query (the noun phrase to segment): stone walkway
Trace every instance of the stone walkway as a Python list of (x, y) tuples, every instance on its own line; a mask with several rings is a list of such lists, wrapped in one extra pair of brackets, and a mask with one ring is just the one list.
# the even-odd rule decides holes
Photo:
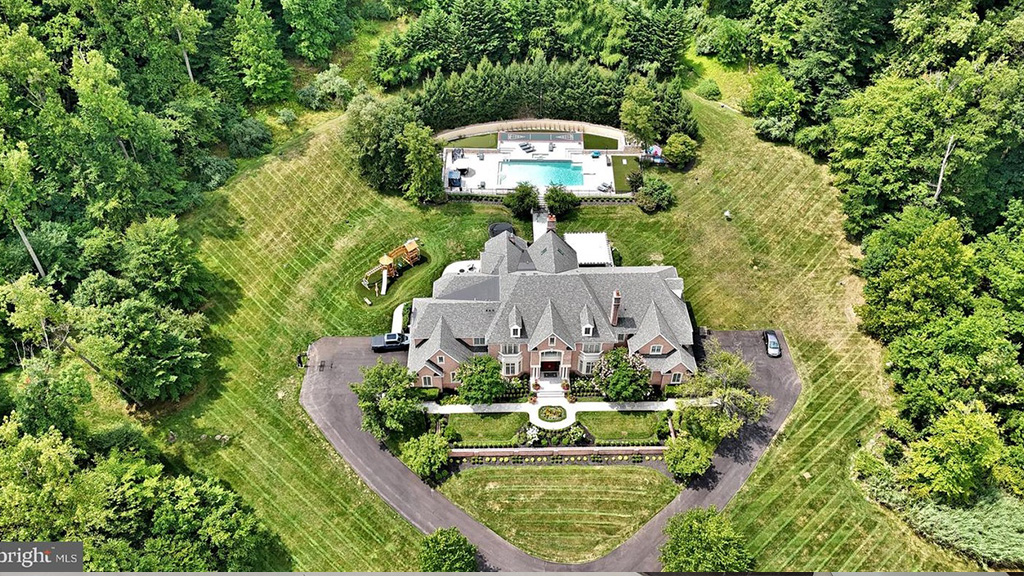
[[(519, 412), (528, 414), (530, 422), (539, 428), (550, 430), (564, 429), (575, 423), (577, 414), (581, 412), (598, 412), (621, 411), (627, 412), (676, 410), (677, 402), (688, 404), (697, 404), (707, 401), (700, 399), (673, 399), (664, 401), (611, 403), (607, 402), (580, 402), (571, 403), (563, 397), (560, 398), (546, 398), (541, 402), (534, 404), (526, 402), (518, 403), (470, 404), (461, 404), (441, 405), (436, 402), (424, 402), (423, 405), (429, 414), (486, 414)], [(566, 419), (556, 422), (546, 422), (539, 417), (539, 409), (544, 406), (560, 406), (566, 410)]]

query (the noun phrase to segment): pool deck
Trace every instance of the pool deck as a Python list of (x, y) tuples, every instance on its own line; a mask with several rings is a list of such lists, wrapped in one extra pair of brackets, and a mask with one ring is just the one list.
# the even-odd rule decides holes
[[(565, 186), (569, 190), (577, 193), (587, 191), (596, 192), (601, 184), (614, 184), (613, 168), (608, 162), (608, 155), (614, 151), (602, 151), (599, 157), (593, 158), (590, 151), (584, 150), (579, 143), (555, 143), (552, 151), (546, 142), (534, 142), (535, 152), (525, 152), (517, 143), (501, 142), (498, 149), (465, 149), (464, 159), (459, 163), (460, 168), (469, 170), (463, 177), (463, 190), (467, 192), (480, 191), (488, 193), (504, 193), (514, 188), (517, 182), (501, 182), (501, 161), (506, 160), (526, 160), (571, 161), (582, 166), (583, 178), (583, 185)], [(445, 174), (452, 169), (451, 147), (444, 150)]]

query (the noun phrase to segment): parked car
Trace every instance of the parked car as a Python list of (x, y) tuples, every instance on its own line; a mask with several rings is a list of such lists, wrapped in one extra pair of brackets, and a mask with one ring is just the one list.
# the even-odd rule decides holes
[(770, 357), (781, 357), (782, 353), (780, 342), (774, 330), (764, 330), (762, 336), (766, 349), (767, 355)]
[(388, 333), (371, 337), (371, 349), (375, 352), (385, 352), (408, 349), (409, 345), (409, 340), (408, 335), (400, 333)]

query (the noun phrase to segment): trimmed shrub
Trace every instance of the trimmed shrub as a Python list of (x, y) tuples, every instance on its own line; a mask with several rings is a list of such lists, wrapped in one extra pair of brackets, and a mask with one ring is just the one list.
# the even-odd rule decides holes
[(261, 121), (250, 117), (235, 123), (228, 128), (228, 145), (229, 151), (233, 157), (243, 157), (247, 158), (259, 156), (270, 150), (272, 143), (272, 134), (268, 127)]
[(700, 81), (695, 88), (694, 91), (697, 95), (705, 99), (715, 101), (719, 100), (721, 97), (721, 92), (716, 80), (709, 78), (705, 78)]

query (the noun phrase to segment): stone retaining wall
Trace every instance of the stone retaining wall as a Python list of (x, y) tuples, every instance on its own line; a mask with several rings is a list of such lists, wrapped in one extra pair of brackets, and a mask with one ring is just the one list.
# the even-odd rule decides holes
[(477, 456), (488, 457), (510, 457), (514, 456), (535, 457), (565, 456), (569, 457), (599, 455), (603, 456), (632, 455), (662, 455), (665, 450), (665, 446), (616, 446), (612, 447), (602, 446), (591, 446), (587, 447), (555, 447), (533, 448), (518, 447), (514, 448), (483, 448), (479, 449), (465, 448), (456, 448), (451, 450), (450, 458), (469, 458)]
[(581, 132), (616, 139), (619, 143), (619, 150), (625, 149), (631, 140), (624, 131), (613, 127), (578, 121), (551, 119), (518, 119), (476, 124), (439, 132), (434, 137), (438, 139), (448, 141), (466, 137), (504, 131), (527, 130), (543, 130), (555, 132)]

